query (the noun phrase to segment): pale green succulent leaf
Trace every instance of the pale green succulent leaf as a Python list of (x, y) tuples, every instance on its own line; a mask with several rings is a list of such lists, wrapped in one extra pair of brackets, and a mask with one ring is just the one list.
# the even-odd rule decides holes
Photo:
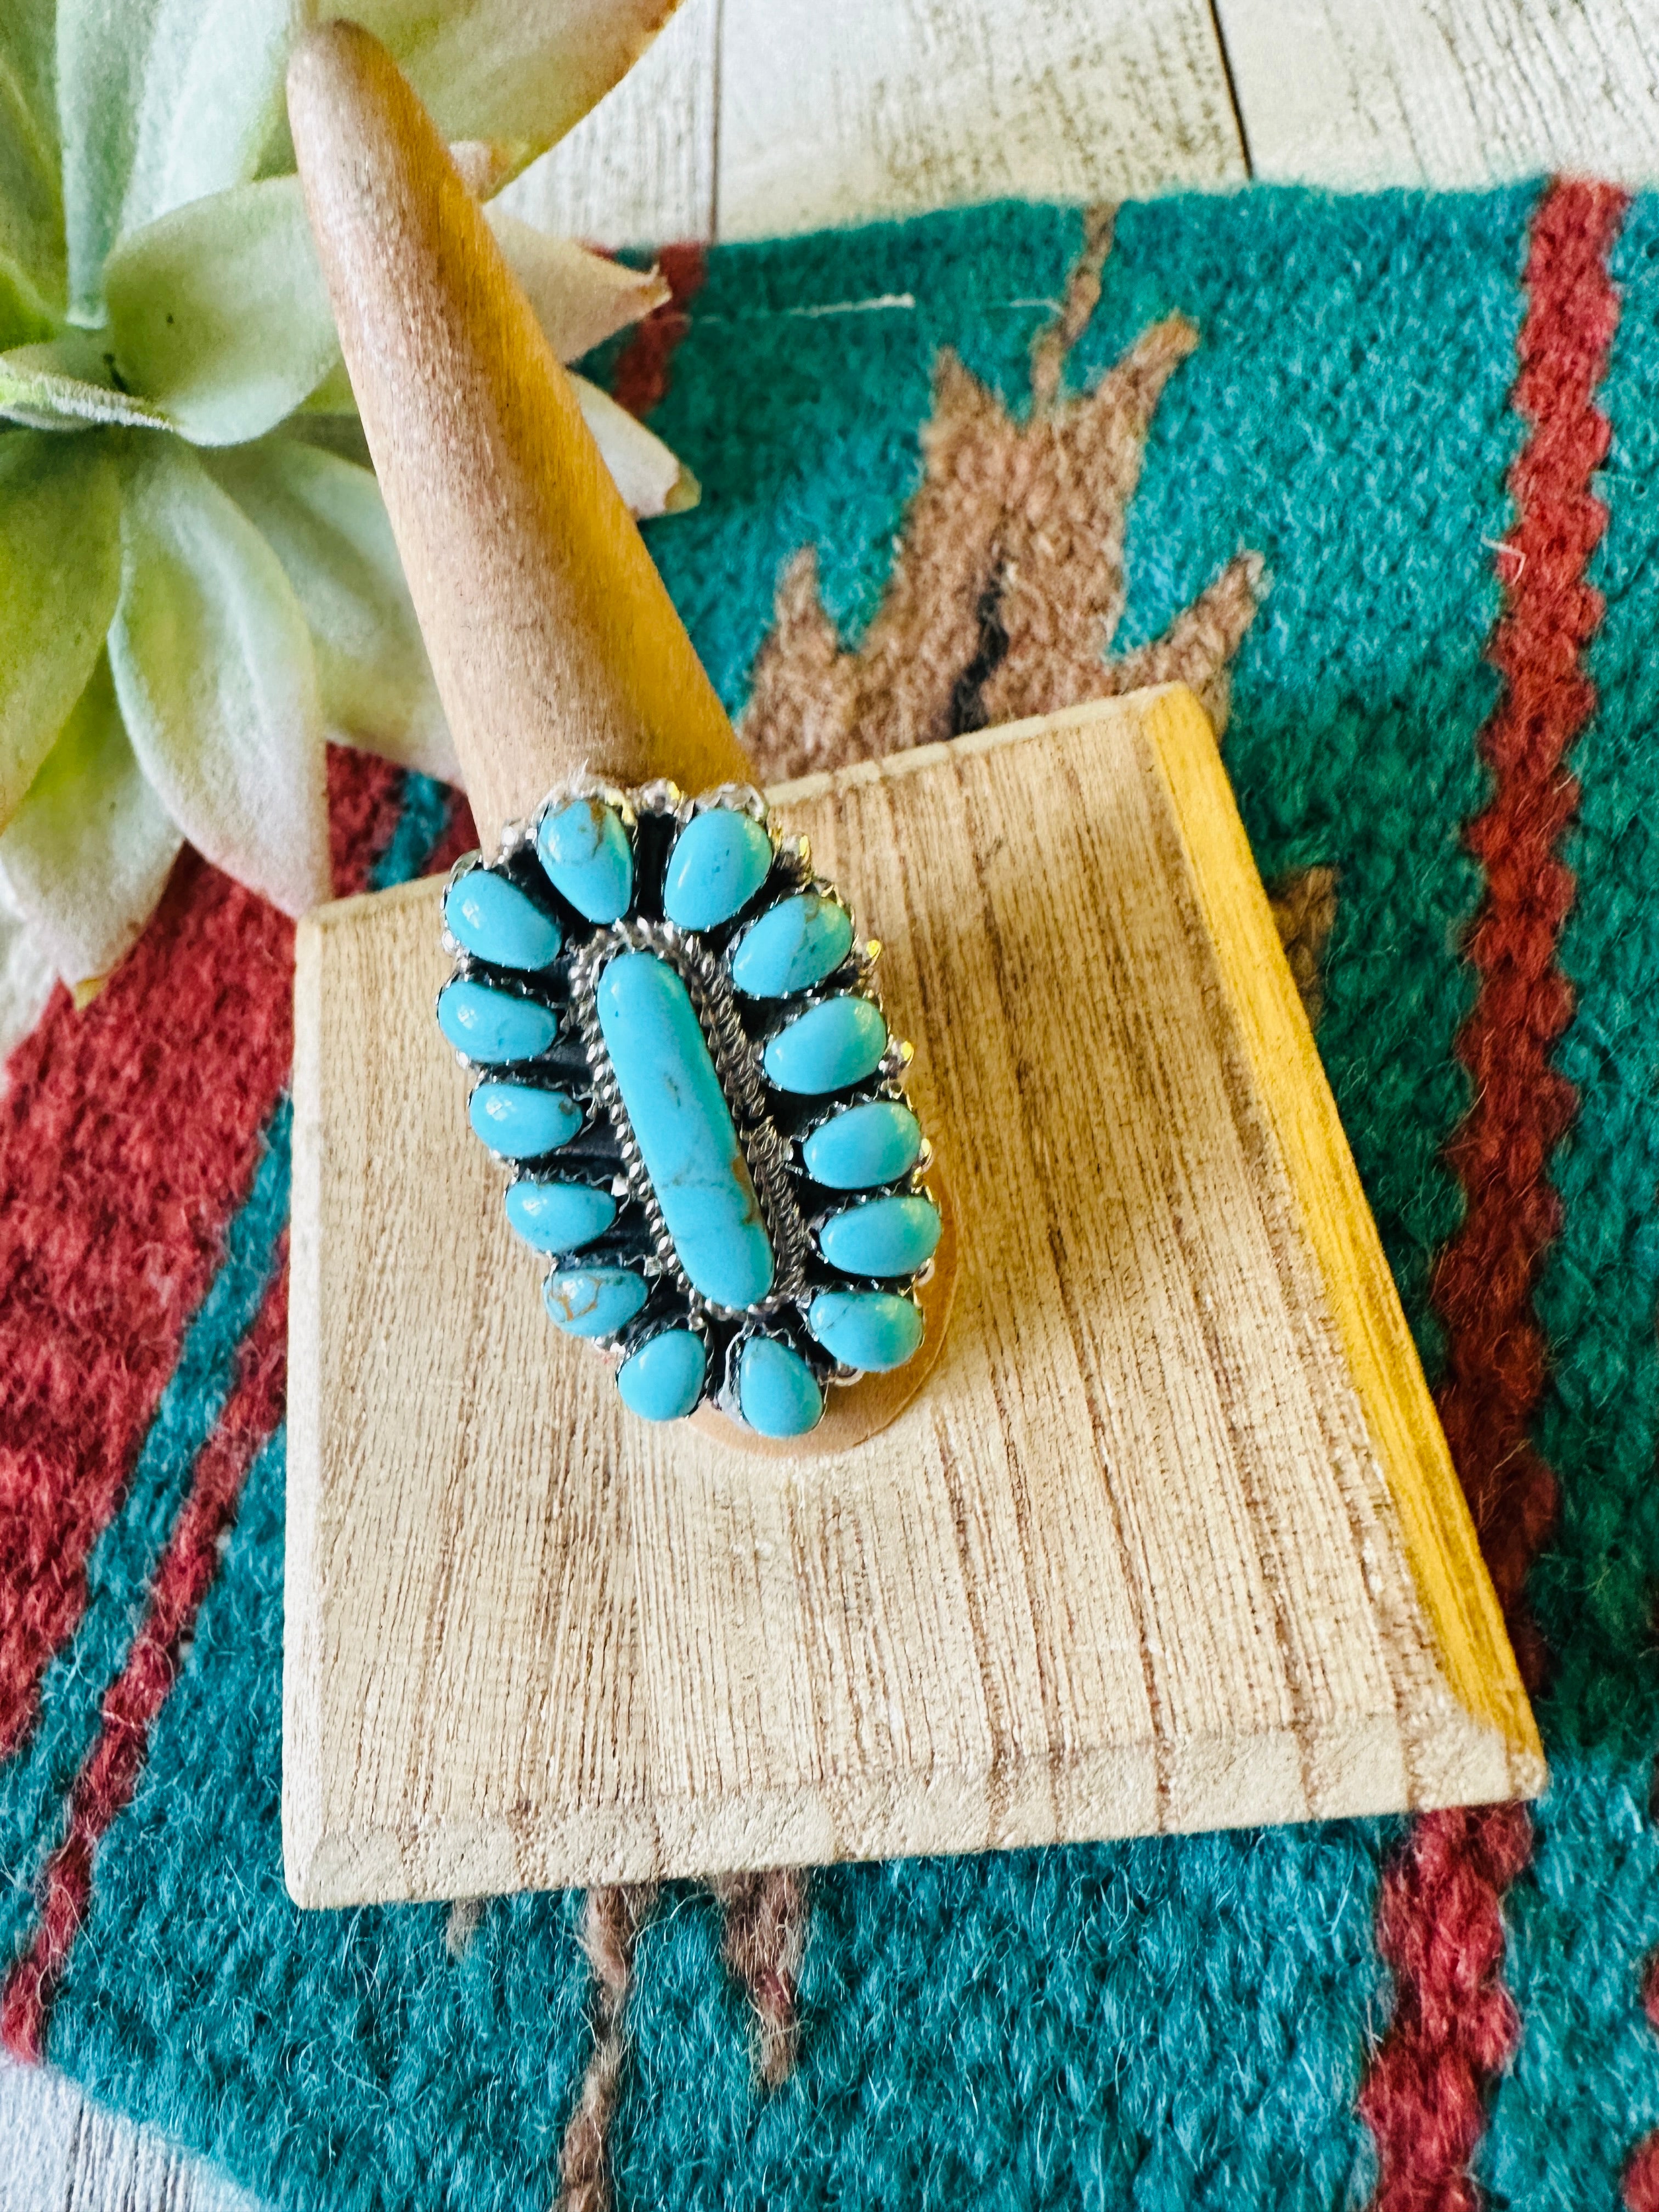
[(20, 431), (0, 437), (0, 603), (6, 613), (0, 629), (0, 827), (15, 812), (92, 672), (117, 604), (120, 577), (118, 477), (101, 441)]
[(9, 79), (39, 146), (43, 166), (55, 174), (58, 167), (58, 144), (55, 56), (58, 0), (7, 0), (0, 13), (0, 64)]
[(211, 479), (196, 454), (177, 440), (137, 440), (123, 469), (121, 595), (110, 635), (110, 659), (126, 729), (145, 775), (173, 822), (209, 859), (294, 915), (328, 896), (330, 885), (323, 720), (306, 619), (276, 555), (238, 505)]
[(122, 380), (199, 445), (229, 445), (258, 438), (299, 406), (338, 362), (338, 349), (328, 296), (311, 237), (297, 177), (239, 185), (175, 210), (119, 243), (105, 270), (110, 337)]
[(161, 895), (183, 838), (145, 778), (124, 727), (107, 658), (100, 653), (90, 678), (13, 819), (0, 836), (0, 890), (59, 975), (73, 988), (107, 975), (137, 941)]
[(316, 414), (303, 410), (287, 420), (276, 434), (314, 447), (372, 472), (374, 463), (361, 422), (356, 413)]
[(15, 347), (0, 355), (0, 416), (38, 429), (79, 433), (96, 425), (167, 429), (173, 426), (163, 410), (118, 388), (112, 380), (112, 359), (92, 334), (70, 330), (52, 341)]
[(51, 338), (55, 326), (52, 316), (43, 311), (36, 291), (16, 264), (0, 251), (0, 351)]
[[(7, 0), (0, 11), (0, 266), (35, 321), (49, 325), (64, 311), (66, 280), (64, 226), (55, 120), (49, 113), (50, 76), (46, 79), (47, 113), (41, 113), (39, 94), (30, 91), (28, 59), (18, 52), (35, 0)], [(15, 6), (20, 21), (11, 19)]]
[(343, 359), (337, 357), (322, 380), (307, 398), (297, 412), (302, 415), (341, 416), (356, 416), (357, 411), (355, 393)]
[(3, 873), (0, 873), (0, 1090), (4, 1085), (3, 1066), (14, 1047), (30, 1033), (42, 1016), (58, 978), (45, 947), (40, 945), (27, 922), (5, 903)]
[(103, 265), (114, 241), (179, 206), (252, 179), (283, 115), (283, 75), (301, 12), (301, 0), (58, 0), (56, 62), (70, 312), (78, 321), (96, 322), (100, 318)]
[(446, 781), (459, 781), (459, 769), (377, 481), (369, 471), (308, 444), (282, 436), (212, 456), (210, 469), (259, 530), (284, 568), (310, 628), (323, 714), (328, 725), (356, 744)]
[(674, 12), (676, 0), (353, 0), (349, 13), (381, 39), (396, 56), (441, 129), (449, 137), (521, 140), (528, 153), (538, 152), (561, 137), (620, 79)]
[(655, 270), (640, 270), (588, 250), (572, 240), (549, 234), (499, 207), (491, 207), (485, 216), (504, 256), (559, 360), (568, 362), (579, 358), (616, 332), (642, 317), (670, 298), (669, 287)]
[(626, 504), (640, 520), (684, 510), (696, 504), (701, 495), (697, 480), (665, 444), (606, 393), (579, 375), (571, 379), (586, 422)]

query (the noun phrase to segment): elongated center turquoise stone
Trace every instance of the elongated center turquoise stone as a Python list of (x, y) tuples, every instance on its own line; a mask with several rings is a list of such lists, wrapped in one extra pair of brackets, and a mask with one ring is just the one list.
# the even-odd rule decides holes
[(620, 953), (605, 966), (598, 988), (595, 1009), (628, 1117), (681, 1266), (696, 1291), (720, 1306), (744, 1309), (768, 1295), (775, 1277), (775, 1258), (720, 1082), (684, 981), (671, 965), (650, 951)]

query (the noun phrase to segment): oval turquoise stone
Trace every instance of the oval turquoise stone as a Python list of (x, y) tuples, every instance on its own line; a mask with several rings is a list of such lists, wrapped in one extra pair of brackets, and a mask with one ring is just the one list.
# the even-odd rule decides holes
[(834, 1115), (806, 1139), (802, 1149), (805, 1166), (814, 1180), (830, 1188), (855, 1190), (890, 1182), (909, 1172), (920, 1156), (922, 1141), (921, 1126), (908, 1108), (896, 1100), (875, 1099), (858, 1103)]
[(702, 1396), (705, 1371), (705, 1355), (702, 1339), (692, 1330), (666, 1330), (652, 1338), (621, 1364), (617, 1378), (619, 1393), (629, 1410), (650, 1421), (672, 1421), (693, 1412)]
[(573, 1251), (604, 1233), (614, 1222), (617, 1210), (616, 1200), (608, 1193), (581, 1182), (521, 1180), (507, 1187), (504, 1203), (510, 1226), (535, 1249), (549, 1253)]
[(496, 965), (528, 971), (541, 970), (556, 960), (562, 946), (561, 927), (514, 883), (486, 868), (476, 866), (450, 886), (444, 899), (444, 918), (451, 934), (466, 951)]
[(731, 959), (731, 976), (735, 989), (750, 998), (781, 998), (808, 990), (831, 975), (846, 959), (854, 939), (851, 916), (842, 906), (817, 892), (805, 892), (781, 902), (748, 927)]
[(563, 1331), (580, 1337), (597, 1338), (616, 1334), (639, 1310), (647, 1297), (647, 1285), (641, 1276), (623, 1268), (576, 1268), (556, 1270), (549, 1276), (544, 1288), (544, 1303), (552, 1319)]
[(767, 1078), (781, 1091), (804, 1095), (818, 1095), (843, 1088), (870, 1075), (878, 1065), (887, 1044), (888, 1031), (880, 1009), (867, 999), (846, 994), (828, 1000), (802, 1014), (775, 1035), (764, 1050), (763, 1063)]
[(910, 1299), (892, 1292), (825, 1291), (815, 1297), (806, 1316), (811, 1334), (838, 1361), (863, 1371), (884, 1371), (902, 1365), (914, 1354), (921, 1339), (924, 1320), (919, 1309)]
[(459, 978), (445, 986), (439, 995), (437, 1014), (440, 1028), (447, 1040), (471, 1060), (485, 1064), (500, 1064), (531, 1059), (549, 1048), (558, 1035), (558, 1017), (550, 1008), (469, 978)]
[(792, 1347), (770, 1338), (756, 1335), (744, 1343), (738, 1361), (738, 1402), (744, 1422), (762, 1436), (782, 1438), (805, 1433), (815, 1425), (823, 1413), (823, 1395), (808, 1363)]
[(492, 1151), (506, 1158), (517, 1160), (536, 1158), (567, 1143), (582, 1127), (582, 1112), (565, 1093), (525, 1084), (484, 1081), (474, 1089), (469, 1104), (469, 1117), (475, 1132)]
[(664, 878), (664, 910), (669, 920), (685, 929), (707, 930), (730, 920), (745, 906), (764, 883), (772, 866), (773, 848), (765, 828), (748, 815), (730, 808), (713, 806), (693, 817), (676, 840)]
[(652, 952), (619, 954), (606, 965), (597, 988), (597, 1013), (626, 1112), (675, 1250), (689, 1279), (702, 1296), (726, 1308), (745, 1309), (767, 1295), (775, 1279), (775, 1256), (747, 1164), (713, 1060), (684, 983), (674, 968)]
[(599, 924), (613, 922), (626, 914), (633, 896), (634, 862), (631, 845), (617, 811), (596, 798), (576, 799), (542, 821), (537, 833), (538, 852), (548, 877), (562, 896), (587, 920)]
[(899, 1194), (866, 1200), (825, 1220), (819, 1235), (820, 1249), (833, 1266), (852, 1275), (876, 1277), (900, 1276), (915, 1273), (933, 1255), (942, 1228), (938, 1210), (931, 1200), (919, 1194)]

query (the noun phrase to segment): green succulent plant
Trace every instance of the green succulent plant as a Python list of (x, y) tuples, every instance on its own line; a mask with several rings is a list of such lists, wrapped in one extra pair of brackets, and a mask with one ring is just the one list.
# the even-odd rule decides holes
[[(339, 738), (441, 777), (457, 774), (452, 746), (351, 399), (294, 170), (283, 99), (285, 62), (307, 10), (292, 0), (4, 0), (0, 8), (0, 981), (32, 960), (84, 989), (114, 966), (143, 928), (183, 840), (294, 915), (329, 895), (324, 745)], [(350, 9), (398, 57), (483, 199), (558, 138), (625, 70), (673, 9), (666, 0), (362, 0)], [(574, 359), (665, 297), (660, 283), (491, 208), (491, 223), (561, 358)], [(600, 392), (583, 387), (583, 407), (624, 494), (640, 514), (684, 503), (695, 489), (663, 446)]]

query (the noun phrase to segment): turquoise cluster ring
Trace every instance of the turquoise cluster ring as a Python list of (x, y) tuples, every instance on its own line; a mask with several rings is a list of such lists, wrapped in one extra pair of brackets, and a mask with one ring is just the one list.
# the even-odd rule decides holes
[(830, 1385), (901, 1367), (918, 1352), (925, 1328), (921, 1297), (942, 1233), (939, 1207), (924, 1180), (932, 1152), (904, 1094), (911, 1048), (890, 1035), (873, 977), (879, 945), (858, 939), (849, 904), (813, 872), (805, 839), (784, 835), (757, 791), (733, 784), (689, 799), (666, 781), (629, 792), (584, 778), (554, 791), (528, 823), (508, 824), (495, 858), (469, 854), (453, 871), (443, 900), (444, 943), (455, 964), (436, 1001), (439, 1028), (475, 1079), (467, 1108), (473, 1132), (512, 1172), (504, 1196), (508, 1223), (549, 1263), (543, 1295), (552, 1322), (611, 1359), (623, 1404), (645, 1419), (675, 1420), (710, 1402), (739, 1425), (774, 1439), (805, 1435), (823, 1416)]

